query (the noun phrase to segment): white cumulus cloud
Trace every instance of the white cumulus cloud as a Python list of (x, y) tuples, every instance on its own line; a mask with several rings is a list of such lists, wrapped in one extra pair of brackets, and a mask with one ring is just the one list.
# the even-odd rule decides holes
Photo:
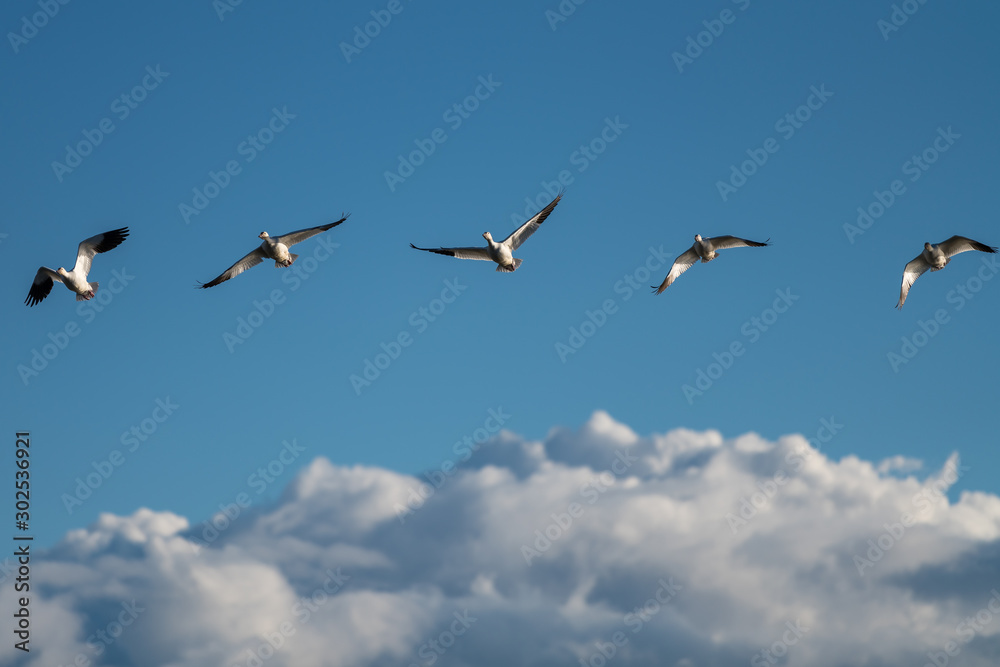
[[(87, 529), (74, 531), (34, 562), (32, 604), (35, 644), (26, 656), (6, 641), (0, 648), (0, 661), (36, 666), (70, 665), (82, 655), (94, 665), (229, 666), (442, 665), (664, 665), (682, 667), (746, 665), (997, 665), (1000, 652), (1000, 574), (1000, 497), (968, 491), (951, 503), (945, 494), (966, 470), (956, 452), (942, 468), (918, 479), (919, 462), (902, 455), (877, 463), (849, 455), (835, 462), (797, 434), (771, 442), (751, 433), (729, 439), (714, 431), (677, 430), (642, 437), (601, 411), (576, 431), (556, 428), (540, 443), (503, 431), (435, 488), (427, 479), (364, 466), (342, 467), (318, 457), (289, 486), (276, 504), (215, 524), (224, 527), (213, 540), (205, 540), (205, 527), (173, 514), (142, 509), (127, 517), (105, 515)], [(12, 586), (0, 590), (2, 608), (15, 607)]]

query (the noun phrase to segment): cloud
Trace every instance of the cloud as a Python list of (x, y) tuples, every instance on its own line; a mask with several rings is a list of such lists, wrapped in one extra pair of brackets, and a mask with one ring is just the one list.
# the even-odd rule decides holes
[[(79, 654), (99, 665), (430, 665), (671, 665), (920, 665), (943, 658), (967, 666), (996, 665), (1000, 647), (1000, 605), (1000, 560), (1000, 497), (966, 491), (952, 504), (945, 493), (966, 471), (957, 453), (924, 480), (909, 475), (920, 463), (901, 456), (877, 463), (849, 456), (834, 462), (801, 436), (788, 435), (773, 443), (751, 433), (727, 440), (719, 432), (678, 430), (643, 437), (599, 411), (577, 431), (556, 428), (540, 443), (503, 431), (435, 487), (428, 479), (365, 466), (341, 467), (319, 457), (298, 475), (274, 505), (232, 518), (213, 516), (219, 535), (204, 541), (204, 528), (174, 514), (141, 509), (128, 517), (105, 515), (87, 529), (74, 531), (34, 562), (32, 608), (36, 640), (25, 665), (69, 665)], [(2, 588), (2, 608), (13, 609), (13, 589)], [(3, 642), (0, 662), (15, 656), (10, 642)]]

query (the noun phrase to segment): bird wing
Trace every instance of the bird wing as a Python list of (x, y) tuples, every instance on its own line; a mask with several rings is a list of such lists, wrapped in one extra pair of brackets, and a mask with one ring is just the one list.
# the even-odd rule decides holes
[(551, 213), (554, 208), (561, 199), (563, 193), (561, 192), (549, 204), (533, 217), (512, 233), (502, 242), (509, 247), (512, 251), (517, 249), (521, 245), (532, 235)]
[(78, 247), (78, 255), (74, 268), (74, 272), (82, 272), (85, 277), (90, 271), (93, 257), (97, 254), (106, 252), (119, 246), (129, 235), (128, 226), (96, 235), (81, 242)]
[(411, 243), (411, 248), (458, 258), (462, 259), (485, 260), (492, 260), (486, 247), (468, 247), (446, 248), (440, 248), (434, 249), (417, 247)]
[(997, 247), (991, 247), (971, 239), (961, 236), (955, 235), (937, 245), (948, 258), (963, 252), (974, 250), (991, 253), (997, 253)]
[(708, 239), (713, 250), (717, 250), (741, 247), (761, 247), (769, 245), (769, 239), (763, 243), (748, 240), (732, 236), (727, 235), (723, 236), (713, 237)]
[(214, 279), (207, 283), (199, 284), (200, 288), (208, 288), (219, 284), (226, 281), (259, 264), (265, 257), (263, 249), (258, 247), (236, 262), (224, 272)]
[(328, 224), (296, 231), (276, 237), (274, 240), (288, 247), (301, 242), (318, 234), (326, 231), (342, 223), (351, 215), (348, 213), (339, 220)]
[(652, 286), (656, 294), (660, 294), (668, 287), (684, 272), (697, 262), (698, 256), (694, 246), (676, 258), (663, 282), (658, 287)]
[(38, 270), (31, 286), (29, 289), (29, 293), (25, 300), (25, 304), (32, 307), (47, 297), (53, 286), (53, 281), (63, 282), (61, 276), (55, 271), (49, 268), (42, 266)]
[(903, 275), (899, 300), (896, 307), (901, 309), (906, 299), (909, 291), (911, 287), (918, 278), (929, 269), (931, 265), (923, 258), (923, 253), (906, 264)]

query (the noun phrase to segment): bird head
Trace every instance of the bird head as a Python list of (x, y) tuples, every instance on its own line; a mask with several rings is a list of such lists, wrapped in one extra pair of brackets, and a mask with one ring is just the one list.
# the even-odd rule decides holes
[(266, 231), (263, 231), (257, 236), (262, 239), (266, 239), (270, 237)]
[(57, 271), (59, 275), (64, 277), (68, 276), (68, 272), (66, 271), (64, 267), (59, 267)]
[(703, 239), (701, 235), (700, 234), (696, 234), (694, 238), (696, 242), (701, 242)]
[(924, 247), (925, 250), (930, 251), (933, 249), (932, 244), (928, 243), (930, 242), (925, 242)]
[(483, 233), (483, 237), (488, 241), (492, 241), (493, 240), (490, 232), (488, 231)]

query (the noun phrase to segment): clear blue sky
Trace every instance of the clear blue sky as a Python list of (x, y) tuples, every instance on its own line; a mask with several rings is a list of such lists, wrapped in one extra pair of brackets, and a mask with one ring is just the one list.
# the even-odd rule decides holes
[[(201, 520), (251, 486), (247, 477), (276, 458), (285, 439), (305, 448), (255, 500), (275, 500), (294, 473), (317, 456), (411, 472), (438, 466), (498, 408), (511, 415), (504, 427), (539, 440), (556, 424), (576, 428), (599, 408), (644, 434), (685, 427), (772, 438), (795, 431), (812, 438), (830, 417), (845, 427), (824, 451), (876, 461), (900, 454), (939, 467), (956, 448), (971, 469), (954, 488), (1000, 492), (995, 466), (1000, 280), (987, 281), (970, 301), (948, 296), (984, 267), (979, 253), (960, 255), (945, 271), (920, 278), (901, 313), (894, 310), (903, 266), (923, 247), (957, 233), (1000, 246), (995, 200), (1000, 143), (995, 4), (929, 2), (886, 39), (878, 24), (892, 13), (891, 2), (795, 3), (583, 3), (564, 21), (550, 22), (558, 3), (402, 3), (242, 3), (220, 17), (211, 2), (66, 4), (26, 41), (5, 39), (2, 74), (4, 278), (0, 292), (4, 334), (2, 399), (6, 437), (32, 432), (34, 532), (46, 546), (105, 511), (126, 515), (143, 506)], [(35, 309), (22, 305), (37, 266), (70, 265), (80, 239), (122, 225), (132, 230), (125, 244), (95, 260), (91, 277), (106, 300), (115, 270), (134, 276), (100, 311), (79, 309), (61, 285)], [(478, 245), (485, 230), (503, 239), (525, 215), (526, 198), (545, 204), (564, 170), (566, 197), (518, 254), (525, 262), (515, 274), (497, 274), (490, 265), (415, 252), (407, 246)], [(193, 290), (256, 246), (261, 229), (277, 234), (334, 220), (349, 210), (350, 220), (319, 238), (339, 245), (328, 258), (317, 238), (300, 245), (299, 275), (264, 264), (210, 291)], [(661, 296), (648, 293), (667, 273), (666, 263), (647, 277), (640, 267), (689, 248), (696, 233), (772, 240), (772, 248), (727, 250), (712, 264), (695, 266)], [(70, 515), (61, 499), (117, 449), (122, 464)], [(886, 358), (941, 308), (948, 320), (897, 373)], [(359, 396), (350, 380), (403, 332), (413, 341)], [(738, 341), (744, 351), (704, 394), (688, 400), (682, 388)], [(844, 228), (898, 179), (905, 190), (853, 244)], [(224, 338), (276, 289), (283, 300), (244, 343), (227, 345)], [(23, 380), (18, 369), (69, 325), (77, 332), (41, 373)], [(612, 313), (579, 350), (562, 360), (556, 348), (609, 300)], [(169, 399), (177, 408), (132, 452), (121, 437)], [(0, 9), (3, 32), (19, 32), (38, 4), (16, 1)], [(766, 153), (767, 160), (735, 192), (719, 193), (733, 166)], [(386, 183), (401, 159), (432, 141), (435, 150), (402, 182)], [(365, 47), (344, 55), (373, 12), (392, 19)], [(723, 31), (679, 70), (677, 57), (707, 26)], [(952, 139), (925, 171), (907, 164), (950, 130)], [(768, 318), (778, 290), (791, 292), (793, 304), (764, 331), (751, 318)], [(73, 145), (101, 140), (71, 172), (55, 166)], [(215, 173), (221, 187), (197, 215), (183, 215)], [(434, 307), (450, 280), (459, 295), (431, 322), (419, 310)], [(638, 292), (624, 286), (638, 270)]]

